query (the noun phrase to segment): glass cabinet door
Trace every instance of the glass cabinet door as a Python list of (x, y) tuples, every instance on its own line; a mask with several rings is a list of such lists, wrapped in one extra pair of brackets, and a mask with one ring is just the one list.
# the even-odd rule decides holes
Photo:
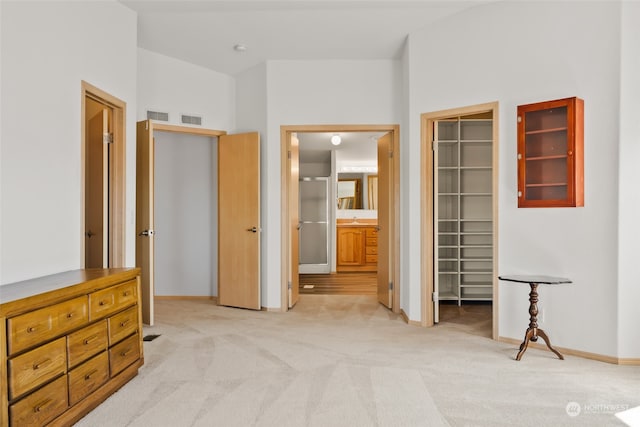
[(556, 207), (583, 206), (583, 101), (577, 97), (519, 106), (518, 111), (518, 207)]

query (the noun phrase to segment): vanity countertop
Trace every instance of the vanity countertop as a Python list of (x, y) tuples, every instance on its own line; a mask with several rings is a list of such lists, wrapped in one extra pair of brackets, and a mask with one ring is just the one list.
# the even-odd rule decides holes
[(342, 219), (337, 219), (336, 227), (368, 227), (377, 226), (377, 219), (365, 219), (363, 218), (354, 220), (352, 219)]

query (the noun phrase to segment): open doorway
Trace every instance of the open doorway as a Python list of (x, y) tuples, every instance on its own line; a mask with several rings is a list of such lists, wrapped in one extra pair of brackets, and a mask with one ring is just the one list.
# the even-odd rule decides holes
[(298, 132), (299, 146), (299, 294), (350, 295), (377, 295), (377, 211), (374, 205), (378, 190), (370, 185), (377, 179), (378, 167), (377, 139), (385, 133), (379, 132)]
[(472, 333), (497, 338), (498, 292), (497, 279), (498, 231), (498, 103), (491, 103), (422, 114), (422, 241), (423, 271), (422, 275), (423, 301), (422, 325), (427, 326), (448, 322), (465, 328)]
[(83, 207), (81, 225), (82, 234), (81, 251), (81, 265), (85, 268), (106, 268), (123, 267), (125, 258), (125, 116), (126, 104), (117, 98), (83, 81), (81, 87), (82, 116), (81, 120), (82, 150), (82, 193)]
[[(355, 126), (345, 125), (319, 125), (315, 126), (285, 126), (281, 128), (283, 161), (282, 185), (283, 191), (283, 234), (283, 282), (282, 289), (283, 307), (293, 307), (297, 301), (299, 293), (299, 256), (305, 251), (298, 248), (301, 230), (308, 223), (301, 223), (299, 216), (300, 179), (320, 177), (305, 176), (301, 171), (300, 151), (306, 137), (318, 137), (330, 141), (332, 136), (346, 137), (352, 134), (362, 136), (371, 142), (370, 137), (382, 135), (374, 146), (376, 151), (383, 154), (377, 156), (378, 170), (381, 162), (385, 183), (376, 185), (377, 181), (368, 178), (377, 174), (369, 173), (358, 178), (344, 176), (344, 182), (360, 180), (360, 186), (352, 185), (354, 192), (352, 196), (338, 193), (338, 179), (335, 157), (327, 161), (330, 172), (322, 173), (330, 178), (327, 192), (328, 206), (328, 233), (326, 238), (329, 243), (327, 262), (332, 271), (339, 272), (337, 256), (341, 239), (336, 232), (339, 220), (361, 228), (359, 236), (354, 233), (343, 238), (344, 245), (358, 245), (359, 264), (366, 263), (366, 227), (374, 234), (369, 240), (372, 248), (369, 259), (378, 258), (367, 267), (361, 265), (351, 270), (365, 273), (368, 267), (375, 278), (375, 292), (380, 303), (399, 313), (399, 267), (398, 254), (399, 212), (399, 186), (398, 125), (369, 125)], [(378, 200), (378, 215), (368, 218), (358, 213), (353, 221), (353, 209), (377, 202), (366, 194), (370, 187), (378, 194), (381, 188), (384, 193), (383, 200)], [(338, 215), (339, 205), (347, 208)], [(385, 212), (380, 216), (380, 210)]]

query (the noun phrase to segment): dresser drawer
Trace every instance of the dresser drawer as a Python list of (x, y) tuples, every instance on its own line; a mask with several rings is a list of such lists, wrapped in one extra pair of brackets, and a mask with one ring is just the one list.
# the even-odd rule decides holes
[(90, 319), (95, 320), (112, 314), (137, 302), (137, 280), (132, 280), (125, 283), (106, 289), (89, 294)]
[(367, 228), (365, 231), (365, 237), (368, 238), (377, 238), (378, 232), (378, 230), (374, 228)]
[(367, 237), (365, 241), (365, 245), (368, 247), (377, 247), (378, 243), (378, 239), (376, 238)]
[(8, 343), (8, 350), (10, 355), (31, 347), (88, 323), (88, 305), (86, 295), (77, 298), (11, 318), (7, 319)]
[(367, 254), (365, 257), (365, 262), (368, 263), (377, 263), (378, 261), (378, 256), (376, 255), (371, 255)]
[(14, 399), (55, 377), (66, 372), (66, 339), (64, 337), (16, 357), (8, 361), (9, 389), (9, 398)]
[(96, 354), (108, 348), (107, 320), (103, 320), (82, 329), (72, 334), (68, 335), (67, 339), (68, 361), (68, 367), (72, 368), (77, 365), (90, 358)]
[(372, 247), (368, 246), (365, 249), (365, 254), (368, 255), (377, 255), (378, 251), (378, 250), (377, 246)]
[(140, 358), (140, 340), (138, 332), (136, 334), (115, 345), (109, 350), (109, 354), (110, 376), (113, 377)]
[(134, 306), (118, 314), (113, 316), (108, 319), (109, 345), (111, 346), (135, 332), (138, 328), (138, 306)]
[(67, 378), (62, 376), (51, 383), (14, 404), (9, 407), (10, 425), (13, 427), (36, 426), (41, 426), (45, 425), (65, 411), (68, 406), (68, 399)]
[(109, 360), (108, 353), (105, 351), (98, 355), (69, 372), (68, 376), (69, 388), (69, 404), (74, 405), (90, 394), (96, 389), (106, 382), (109, 378)]

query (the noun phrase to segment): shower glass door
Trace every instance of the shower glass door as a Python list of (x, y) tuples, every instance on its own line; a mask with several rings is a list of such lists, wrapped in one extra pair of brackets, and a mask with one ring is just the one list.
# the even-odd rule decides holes
[(329, 253), (329, 177), (305, 177), (300, 180), (299, 191), (299, 214), (300, 221), (299, 244), (299, 274), (330, 274)]

